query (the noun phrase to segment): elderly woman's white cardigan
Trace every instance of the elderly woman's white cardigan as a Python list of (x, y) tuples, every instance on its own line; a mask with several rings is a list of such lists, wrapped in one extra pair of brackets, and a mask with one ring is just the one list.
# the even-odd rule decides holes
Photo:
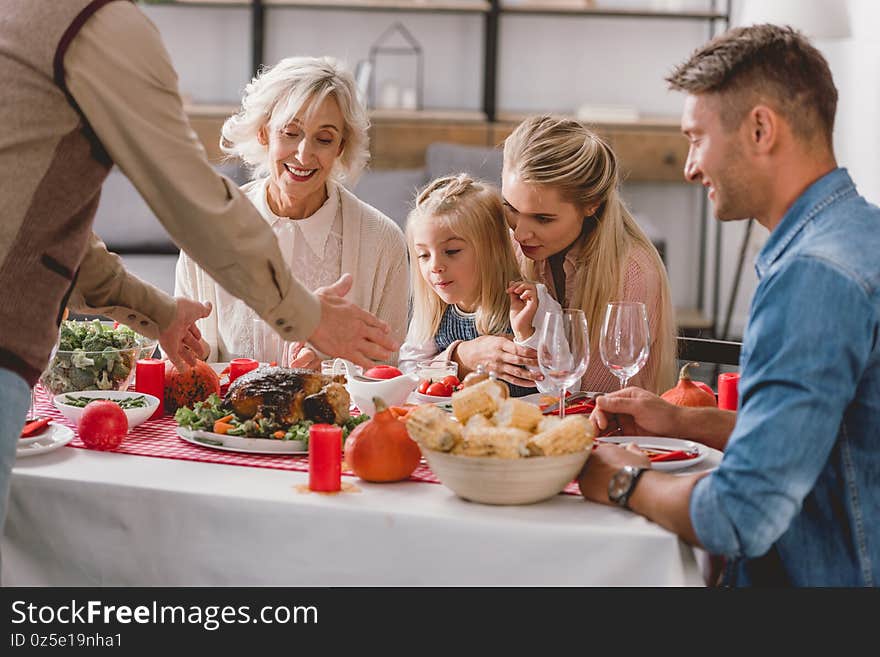
[[(342, 238), (341, 271), (351, 273), (354, 279), (353, 288), (345, 297), (389, 324), (394, 341), (401, 343), (406, 333), (408, 310), (409, 284), (406, 245), (404, 235), (398, 225), (376, 209), (360, 200), (342, 186), (328, 183), (339, 190), (342, 210)], [(223, 333), (240, 330), (250, 333), (250, 327), (226, 327), (221, 331), (218, 325), (218, 314), (224, 314), (218, 303), (217, 284), (190, 258), (182, 251), (176, 267), (175, 295), (212, 303), (215, 310), (210, 316), (197, 322), (203, 337), (211, 348), (210, 361), (226, 361), (239, 355), (231, 351), (223, 338)], [(246, 194), (261, 193), (265, 185), (254, 182), (242, 187)], [(396, 362), (397, 354), (393, 355), (392, 362)]]

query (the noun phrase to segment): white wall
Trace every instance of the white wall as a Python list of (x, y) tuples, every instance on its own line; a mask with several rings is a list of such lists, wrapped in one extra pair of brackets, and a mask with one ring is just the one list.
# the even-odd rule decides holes
[[(683, 98), (666, 91), (662, 77), (708, 36), (708, 25), (701, 22), (611, 18), (502, 16), (499, 44), (498, 108), (513, 111), (572, 111), (581, 103), (631, 105), (645, 114), (678, 115)], [(294, 54), (334, 55), (352, 66), (367, 57), (370, 45), (395, 21), (401, 21), (419, 41), (425, 54), (425, 107), (479, 109), (481, 102), (483, 16), (473, 15), (331, 11), (267, 8), (266, 63)], [(874, 202), (880, 201), (880, 70), (880, 4), (874, 0), (849, 0), (855, 35), (844, 42), (816, 42), (828, 58), (841, 93), (835, 142), (840, 162), (848, 167), (863, 193)], [(180, 75), (181, 91), (199, 102), (237, 102), (250, 76), (249, 10), (147, 6), (143, 8), (158, 26)], [(687, 184), (626, 184), (625, 197), (636, 214), (645, 218), (665, 235), (674, 304), (681, 306), (696, 306), (700, 190)], [(712, 309), (713, 234), (720, 229), (723, 243), (720, 310), (723, 320), (745, 222), (719, 226), (710, 220), (705, 308)], [(740, 335), (755, 282), (753, 259), (766, 237), (766, 230), (755, 225), (732, 323), (732, 335)], [(603, 6), (633, 8), (664, 4), (664, 0), (603, 0)], [(708, 0), (665, 0), (681, 9), (708, 9)], [(736, 17), (742, 0), (734, 0), (733, 9)]]

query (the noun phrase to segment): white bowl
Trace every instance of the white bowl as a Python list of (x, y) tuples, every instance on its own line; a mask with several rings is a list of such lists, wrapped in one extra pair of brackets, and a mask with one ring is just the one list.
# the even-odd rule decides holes
[(441, 482), (462, 498), (470, 501), (495, 505), (518, 505), (535, 503), (553, 497), (564, 489), (579, 473), (591, 454), (591, 448), (574, 453), (556, 456), (512, 459), (464, 456), (422, 448), (422, 452), (429, 466)]
[(147, 406), (123, 410), (128, 420), (129, 429), (139, 425), (151, 417), (161, 402), (157, 397), (145, 393), (125, 391), (88, 390), (58, 394), (53, 399), (54, 406), (70, 421), (77, 423), (85, 408), (64, 403), (66, 397), (70, 396), (77, 397), (85, 397), (95, 399), (102, 399), (119, 400), (141, 396), (146, 398)]

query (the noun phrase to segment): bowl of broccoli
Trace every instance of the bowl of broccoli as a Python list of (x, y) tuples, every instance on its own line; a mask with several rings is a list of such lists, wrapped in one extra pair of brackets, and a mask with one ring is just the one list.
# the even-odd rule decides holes
[(61, 323), (58, 349), (41, 378), (42, 385), (53, 395), (84, 390), (125, 390), (134, 378), (136, 360), (149, 357), (154, 353), (157, 342), (140, 335), (124, 325), (114, 326), (112, 322), (66, 320)]

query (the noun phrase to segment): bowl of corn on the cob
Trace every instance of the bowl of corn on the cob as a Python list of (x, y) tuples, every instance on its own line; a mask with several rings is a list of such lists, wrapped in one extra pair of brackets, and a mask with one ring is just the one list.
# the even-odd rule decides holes
[(424, 458), (440, 481), (462, 498), (479, 503), (502, 505), (530, 504), (553, 497), (578, 475), (590, 455), (594, 436), (593, 426), (585, 416), (575, 414), (562, 420), (554, 416), (544, 416), (536, 405), (520, 400), (507, 398), (502, 384), (488, 380), (455, 393), (451, 399), (452, 415), (432, 404), (421, 405), (408, 416), (407, 425), (410, 436), (420, 444)]

